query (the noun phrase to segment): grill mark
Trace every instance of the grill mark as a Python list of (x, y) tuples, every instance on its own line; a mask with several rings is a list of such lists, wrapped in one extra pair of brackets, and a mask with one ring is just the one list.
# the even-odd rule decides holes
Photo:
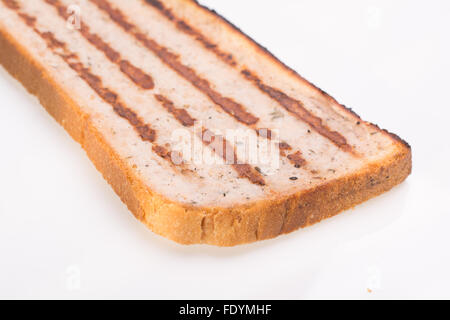
[[(90, 32), (90, 28), (85, 23), (81, 21), (79, 30), (80, 34), (96, 48), (104, 53), (107, 58), (113, 63), (119, 65), (121, 71), (138, 86), (144, 89), (149, 90), (154, 88), (154, 82), (152, 77), (128, 61), (129, 60), (121, 59), (120, 53), (118, 52), (109, 45), (98, 35)], [(48, 4), (54, 7), (58, 13), (60, 17), (66, 20), (70, 17), (70, 13), (68, 12), (67, 7), (58, 0), (43, 0)]]
[(304, 165), (306, 161), (305, 160), (302, 156), (302, 153), (299, 151), (296, 152), (288, 155), (287, 158), (293, 163), (296, 168), (299, 168)]
[(285, 142), (280, 142), (278, 145), (280, 152), (281, 155), (287, 157), (290, 162), (297, 168), (299, 168), (303, 166), (307, 163), (306, 159), (304, 159), (301, 151), (297, 151), (291, 154), (287, 155), (287, 152), (292, 150), (291, 146)]
[(212, 149), (218, 156), (222, 157), (226, 164), (230, 164), (237, 173), (239, 177), (248, 179), (251, 183), (263, 186), (266, 184), (261, 174), (254, 168), (248, 164), (245, 163), (241, 164), (238, 159), (235, 150), (223, 136), (216, 135), (208, 129), (204, 128), (200, 134), (200, 138), (204, 144)]
[(115, 8), (114, 8), (106, 1), (101, 1), (93, 0), (92, 2), (97, 5), (100, 9), (108, 13), (112, 20), (119, 24), (122, 28), (128, 32), (133, 30), (136, 27), (134, 25), (128, 22), (127, 22), (125, 17), (119, 9)]
[[(252, 183), (260, 185), (265, 185), (264, 180), (258, 171), (257, 171), (248, 164), (240, 164), (234, 149), (223, 136), (214, 135), (209, 129), (203, 128), (199, 136), (203, 143), (210, 148), (225, 161), (226, 164), (231, 164), (233, 168), (241, 178), (246, 178)], [(177, 108), (175, 107), (174, 103), (165, 96), (156, 94), (155, 97), (169, 112), (173, 114), (178, 121), (185, 126), (190, 127), (194, 125), (195, 119), (192, 118), (186, 110)]]
[[(172, 151), (163, 146), (154, 144), (151, 149), (162, 158), (166, 160), (171, 162), (174, 166), (183, 165), (184, 161), (181, 153), (177, 151)], [(183, 169), (181, 173), (188, 173), (192, 174), (195, 173), (191, 170), (187, 169)]]
[[(279, 151), (281, 155), (287, 157), (293, 165), (297, 168), (299, 168), (305, 164), (306, 164), (306, 160), (302, 157), (302, 155), (301, 151), (298, 151), (293, 154), (287, 155), (286, 156), (286, 151), (292, 150), (292, 147), (287, 143), (283, 141), (278, 143), (278, 145)], [(272, 137), (272, 132), (270, 129), (262, 128), (256, 130), (258, 136), (271, 140), (273, 136)]]
[(299, 119), (305, 122), (313, 128), (317, 132), (328, 139), (341, 149), (348, 152), (352, 152), (352, 148), (341, 134), (335, 131), (330, 130), (325, 124), (324, 126), (322, 119), (314, 115), (306, 109), (301, 101), (292, 98), (280, 90), (274, 88), (265, 84), (255, 75), (245, 68), (241, 73), (247, 79), (255, 84), (260, 90), (268, 95), (275, 100), (289, 112), (296, 116)]
[[(224, 159), (227, 164), (237, 164), (238, 162), (237, 156), (232, 146), (221, 136), (213, 135), (210, 130), (204, 128), (201, 137), (203, 143), (211, 147), (214, 151), (217, 154)], [(155, 94), (155, 98), (171, 113), (172, 113), (179, 122), (185, 126), (190, 127), (194, 125), (195, 119), (193, 119), (185, 109), (180, 109), (175, 107), (173, 102), (166, 97), (161, 95)], [(307, 162), (302, 156), (302, 152), (298, 151), (297, 152), (289, 155), (287, 157), (296, 168), (299, 168)], [(253, 180), (258, 181), (253, 177), (254, 173), (250, 166), (238, 166), (234, 166), (234, 168), (241, 177), (251, 177), (253, 184)], [(260, 136), (270, 140), (272, 138), (272, 134), (270, 130), (265, 128), (255, 130), (259, 136)], [(286, 156), (285, 151), (293, 149), (285, 142), (280, 142), (278, 145), (281, 155)], [(215, 141), (215, 137), (220, 137), (219, 140), (222, 141), (222, 146), (218, 145), (210, 146)], [(261, 173), (256, 169), (254, 170), (258, 173)], [(231, 154), (227, 153), (233, 151)]]
[(234, 169), (238, 174), (241, 178), (247, 178), (251, 183), (259, 185), (264, 186), (265, 182), (261, 174), (248, 164), (234, 164), (232, 165)]
[(36, 18), (32, 17), (22, 13), (19, 13), (19, 16), (24, 20), (27, 25), (32, 27), (32, 25), (33, 27), (36, 21)]
[(284, 151), (287, 150), (292, 150), (292, 147), (288, 144), (285, 142), (280, 142), (278, 145), (279, 149)]
[(123, 59), (120, 63), (120, 70), (124, 73), (135, 83), (141, 87), (141, 88), (150, 90), (154, 88), (154, 83), (151, 77), (143, 72), (142, 70), (136, 67), (128, 61)]
[(19, 10), (20, 8), (19, 4), (14, 0), (3, 0), (3, 3), (9, 8), (13, 10)]
[(164, 16), (169, 20), (176, 24), (177, 28), (183, 32), (193, 37), (203, 45), (207, 49), (211, 51), (224, 62), (231, 66), (237, 66), (237, 63), (234, 58), (232, 54), (223, 51), (214, 43), (200, 32), (200, 31), (186, 23), (185, 21), (176, 17), (169, 8), (165, 7), (161, 1), (157, 0), (145, 0), (144, 3), (148, 4), (156, 9)]
[(258, 122), (259, 118), (250, 113), (240, 104), (236, 102), (231, 98), (225, 97), (211, 87), (209, 81), (198, 75), (194, 69), (187, 66), (179, 61), (179, 56), (171, 52), (165, 47), (161, 45), (138, 30), (138, 27), (127, 21), (122, 12), (118, 8), (113, 8), (107, 0), (89, 0), (109, 15), (112, 20), (133, 36), (139, 41), (148, 49), (154, 53), (160, 60), (188, 81), (195, 87), (207, 96), (224, 111), (232, 116), (238, 121), (248, 125), (252, 125)]
[(152, 150), (156, 153), (161, 157), (165, 159), (167, 159), (171, 158), (171, 152), (163, 146), (157, 145), (152, 147)]
[(175, 117), (182, 125), (186, 127), (190, 127), (194, 125), (196, 120), (196, 119), (192, 118), (188, 112), (184, 109), (178, 108), (175, 107), (174, 103), (164, 96), (159, 94), (155, 94), (155, 98), (163, 105), (165, 109)]
[[(342, 135), (335, 131), (330, 130), (327, 126), (323, 124), (322, 119), (314, 115), (304, 107), (302, 102), (291, 97), (280, 90), (263, 83), (259, 78), (247, 69), (243, 69), (241, 72), (245, 79), (249, 80), (259, 89), (266, 94), (299, 119), (305, 122), (320, 134), (331, 141), (340, 148), (347, 152), (354, 153), (353, 149)], [(159, 0), (144, 0), (144, 2), (152, 6), (156, 9), (164, 16), (175, 24), (179, 30), (191, 36), (204, 45), (205, 48), (215, 53), (218, 57), (226, 62), (233, 67), (237, 67), (237, 62), (233, 59), (233, 63), (229, 63), (223, 58), (231, 55), (219, 49), (217, 44), (212, 43), (206, 36), (183, 20), (175, 16), (172, 11), (168, 8)]]
[[(102, 82), (101, 78), (94, 74), (80, 62), (78, 56), (74, 53), (70, 52), (65, 43), (56, 39), (53, 33), (48, 31), (42, 32), (35, 27), (36, 22), (36, 18), (19, 11), (21, 9), (18, 3), (14, 0), (1, 0), (7, 7), (15, 11), (22, 20), (38, 35), (46, 42), (48, 47), (55, 54), (61, 57), (71, 69), (75, 71), (97, 94), (102, 100), (111, 105), (115, 113), (119, 116), (127, 120), (133, 127), (139, 135), (142, 140), (148, 142), (152, 143), (152, 150), (159, 156), (175, 165), (181, 164), (181, 161), (177, 161), (176, 157), (172, 157), (173, 153), (164, 147), (159, 145), (155, 142), (156, 138), (156, 131), (147, 124), (133, 111), (127, 107), (124, 103), (120, 101), (118, 94), (108, 88), (102, 86)], [(182, 155), (176, 155), (179, 160)]]
[[(297, 168), (299, 168), (305, 164), (306, 164), (306, 160), (302, 157), (302, 155), (301, 151), (298, 151), (292, 154), (286, 156), (287, 150), (292, 150), (291, 146), (285, 142), (279, 142), (278, 145), (279, 151), (280, 149), (280, 154), (287, 157), (293, 165)], [(271, 140), (272, 138), (272, 133), (270, 129), (263, 128), (255, 130), (257, 131), (258, 136)]]
[[(252, 125), (259, 121), (257, 117), (246, 111), (244, 107), (230, 98), (222, 96), (220, 93), (213, 89), (208, 81), (198, 76), (194, 69), (184, 65), (179, 60), (178, 55), (171, 53), (168, 49), (157, 44), (154, 40), (150, 39), (142, 33), (135, 33), (134, 36), (147, 48), (154, 53), (167, 65), (188, 81), (195, 87), (206, 95), (217, 105), (224, 111), (232, 116), (238, 121), (248, 125)], [(103, 1), (101, 0), (91, 0), (94, 1)]]

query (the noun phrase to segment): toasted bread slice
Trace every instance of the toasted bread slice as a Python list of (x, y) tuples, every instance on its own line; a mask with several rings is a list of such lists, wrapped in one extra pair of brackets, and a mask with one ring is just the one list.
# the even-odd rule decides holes
[[(390, 189), (404, 180), (411, 171), (411, 152), (408, 144), (396, 136), (365, 121), (290, 69), (220, 16), (195, 2), (187, 0), (137, 0), (131, 1), (107, 0), (0, 0), (0, 63), (33, 94), (37, 96), (48, 111), (83, 147), (92, 161), (135, 216), (156, 233), (183, 244), (205, 243), (222, 246), (231, 246), (274, 237), (320, 221)], [(252, 141), (254, 148), (241, 147), (241, 139), (229, 139), (229, 132), (244, 133), (244, 141)], [(252, 156), (260, 151), (262, 157), (255, 160)]]

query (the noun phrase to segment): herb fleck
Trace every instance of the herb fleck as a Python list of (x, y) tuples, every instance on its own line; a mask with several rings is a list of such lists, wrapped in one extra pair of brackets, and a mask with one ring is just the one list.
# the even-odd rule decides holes
[(274, 111), (269, 114), (271, 116), (271, 120), (277, 120), (275, 119), (283, 118), (284, 116), (284, 114), (280, 111), (276, 109), (274, 109)]

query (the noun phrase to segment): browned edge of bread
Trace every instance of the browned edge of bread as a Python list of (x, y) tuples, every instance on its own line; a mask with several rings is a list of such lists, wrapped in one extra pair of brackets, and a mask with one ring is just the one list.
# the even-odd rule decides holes
[[(89, 118), (53, 78), (52, 79), (42, 66), (29, 55), (26, 49), (5, 31), (0, 29), (0, 62), (9, 73), (21, 82), (30, 93), (37, 96), (44, 107), (69, 133), (83, 147), (94, 164), (135, 216), (156, 233), (183, 244), (203, 243), (221, 246), (231, 246), (275, 237), (315, 223), (365, 201), (390, 189), (404, 180), (411, 173), (411, 150), (405, 142), (393, 135), (398, 147), (396, 153), (380, 162), (369, 164), (358, 172), (328, 182), (315, 188), (274, 200), (263, 200), (228, 208), (196, 207), (171, 201), (153, 191), (141, 180), (137, 174), (107, 143), (91, 122)], [(287, 67), (256, 43), (252, 42), (286, 69)], [(298, 75), (301, 80), (308, 85), (312, 85)], [(233, 26), (234, 32), (241, 32)]]

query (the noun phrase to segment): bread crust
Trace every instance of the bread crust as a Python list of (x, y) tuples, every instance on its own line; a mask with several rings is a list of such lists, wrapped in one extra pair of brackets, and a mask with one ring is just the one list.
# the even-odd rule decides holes
[[(402, 139), (392, 138), (396, 145), (396, 152), (381, 161), (368, 164), (360, 170), (308, 190), (275, 199), (257, 201), (242, 205), (227, 208), (217, 207), (197, 207), (172, 201), (153, 191), (147, 186), (127, 163), (123, 161), (95, 127), (89, 118), (55, 80), (46, 72), (45, 67), (31, 57), (26, 48), (16, 41), (7, 31), (0, 28), (0, 62), (11, 75), (20, 81), (31, 94), (36, 95), (46, 109), (84, 149), (91, 160), (133, 214), (154, 232), (182, 244), (196, 244), (201, 243), (222, 246), (232, 246), (267, 239), (305, 227), (337, 214), (386, 191), (403, 181), (410, 174), (412, 165), (410, 148)], [(264, 49), (265, 54), (269, 55), (274, 61), (278, 60)], [(309, 82), (298, 76), (302, 81), (312, 86)], [(283, 63), (280, 67), (287, 68)]]

